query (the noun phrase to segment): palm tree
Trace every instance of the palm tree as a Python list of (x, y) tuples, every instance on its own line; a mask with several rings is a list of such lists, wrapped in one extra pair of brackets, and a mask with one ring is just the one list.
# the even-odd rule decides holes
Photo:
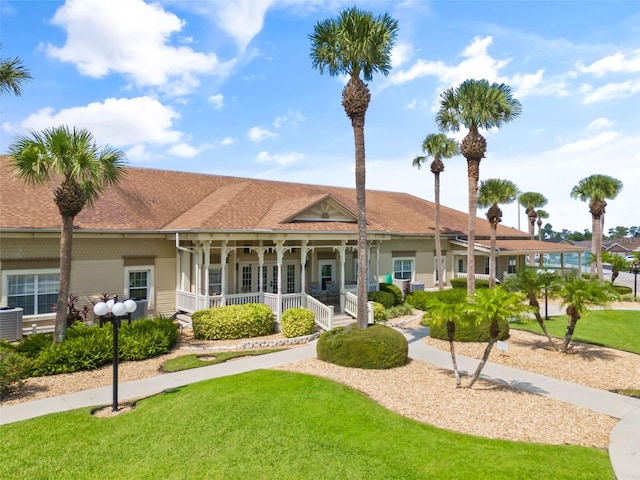
[(452, 361), (453, 370), (457, 389), (461, 386), (460, 374), (458, 369), (455, 351), (455, 345), (454, 341), (455, 335), (455, 320), (459, 320), (465, 317), (466, 302), (461, 302), (456, 300), (447, 302), (434, 296), (427, 304), (427, 310), (429, 317), (430, 325), (438, 325), (446, 321), (447, 333)]
[(490, 323), (489, 332), (489, 341), (482, 358), (467, 388), (471, 388), (478, 378), (488, 359), (493, 346), (498, 339), (500, 332), (499, 322), (504, 322), (510, 319), (521, 318), (530, 311), (530, 307), (523, 304), (523, 295), (518, 293), (510, 292), (505, 289), (501, 286), (497, 286), (489, 289), (479, 289), (474, 294), (472, 303), (470, 305), (471, 310), (475, 316), (478, 324), (486, 322)]
[[(12, 59), (0, 59), (0, 93), (12, 93), (16, 96), (21, 96), (22, 90), (22, 85), (27, 81), (32, 79), (32, 78), (28, 69), (24, 67), (20, 58), (16, 57)], [(3, 47), (0, 43), (0, 49)]]
[(419, 156), (414, 158), (412, 164), (420, 169), (423, 163), (430, 157), (434, 158), (430, 165), (430, 169), (434, 176), (435, 221), (435, 240), (438, 286), (439, 290), (444, 289), (444, 272), (441, 247), (440, 224), (440, 174), (445, 168), (442, 159), (448, 159), (459, 154), (459, 148), (457, 142), (441, 133), (428, 135), (423, 142), (422, 150), (427, 156)]
[(542, 227), (543, 219), (545, 219), (549, 218), (549, 213), (542, 209), (537, 209), (536, 212), (537, 221), (536, 222), (538, 226), (538, 238), (541, 242), (543, 237), (542, 232)]
[(592, 216), (592, 254), (597, 262), (591, 264), (591, 274), (595, 276), (597, 268), (597, 275), (600, 280), (603, 280), (602, 260), (602, 239), (603, 235), (602, 224), (608, 199), (613, 199), (619, 194), (623, 187), (622, 181), (607, 175), (595, 174), (581, 180), (578, 184), (573, 187), (570, 194), (572, 198), (576, 198), (584, 202), (589, 201), (589, 209)]
[(540, 312), (540, 305), (538, 300), (543, 294), (552, 295), (557, 291), (558, 277), (554, 272), (541, 272), (528, 268), (522, 268), (514, 275), (507, 277), (504, 283), (504, 287), (510, 291), (520, 292), (524, 294), (528, 300), (537, 321), (543, 332), (554, 350), (558, 351), (558, 348), (547, 330), (545, 322)]
[(502, 220), (502, 212), (497, 204), (508, 204), (514, 202), (518, 197), (519, 191), (516, 185), (512, 182), (508, 180), (496, 179), (489, 179), (481, 182), (478, 199), (478, 205), (482, 208), (490, 207), (486, 214), (491, 227), (489, 274), (489, 285), (491, 289), (495, 286), (496, 278), (496, 240), (497, 226)]
[[(525, 212), (528, 217), (528, 231), (532, 238), (535, 236), (535, 228), (537, 213), (536, 209), (539, 209), (547, 204), (547, 200), (545, 196), (537, 192), (524, 192), (518, 198), (518, 203), (525, 208)], [(529, 266), (533, 267), (535, 262), (534, 256), (529, 254)]]
[(326, 72), (331, 76), (348, 75), (349, 79), (342, 93), (342, 105), (352, 124), (355, 147), (355, 177), (357, 204), (358, 242), (357, 323), (359, 327), (366, 328), (367, 322), (366, 306), (367, 302), (367, 256), (365, 182), (365, 146), (364, 135), (365, 115), (370, 102), (370, 91), (359, 75), (367, 81), (372, 81), (374, 73), (380, 72), (386, 76), (391, 68), (391, 50), (397, 36), (398, 22), (387, 14), (375, 17), (369, 12), (353, 7), (342, 11), (336, 19), (325, 19), (315, 24), (314, 31), (310, 36), (312, 66), (322, 74)]
[(19, 135), (9, 147), (14, 174), (28, 185), (41, 185), (61, 176), (61, 182), (54, 192), (54, 200), (59, 210), (62, 220), (60, 251), (60, 276), (59, 289), (56, 307), (55, 332), (54, 341), (58, 343), (64, 340), (66, 333), (66, 320), (71, 270), (73, 226), (73, 221), (86, 205), (91, 206), (106, 186), (117, 183), (124, 175), (123, 165), (125, 157), (123, 152), (106, 146), (99, 149), (95, 142), (91, 133), (86, 130), (60, 126), (39, 132), (31, 131), (31, 137)]
[(561, 352), (566, 353), (573, 336), (577, 322), (583, 315), (587, 313), (592, 306), (605, 306), (610, 302), (617, 300), (618, 296), (612, 285), (595, 278), (585, 279), (578, 275), (573, 274), (564, 278), (560, 285), (558, 294), (562, 300), (562, 306), (566, 306), (566, 312), (568, 316), (568, 325), (562, 345)]
[(611, 265), (612, 271), (611, 280), (611, 284), (613, 284), (615, 280), (619, 275), (619, 271), (628, 270), (630, 263), (621, 256), (607, 251), (602, 251), (602, 261)]
[(468, 133), (463, 140), (460, 149), (468, 164), (468, 213), (467, 288), (468, 295), (472, 295), (475, 289), (475, 260), (474, 255), (476, 210), (480, 160), (486, 155), (486, 141), (479, 131), (481, 129), (499, 128), (504, 124), (513, 120), (521, 114), (521, 105), (519, 101), (513, 98), (511, 88), (504, 84), (490, 83), (486, 80), (478, 80), (470, 79), (465, 81), (456, 88), (450, 88), (441, 94), (440, 107), (436, 117), (436, 122), (441, 130), (459, 131), (461, 127), (468, 128)]

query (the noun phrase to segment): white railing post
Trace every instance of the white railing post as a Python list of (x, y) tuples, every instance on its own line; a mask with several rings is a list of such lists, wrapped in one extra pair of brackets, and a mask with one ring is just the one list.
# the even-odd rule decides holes
[(375, 323), (374, 318), (374, 302), (368, 300), (367, 305), (367, 310), (368, 324), (373, 324)]

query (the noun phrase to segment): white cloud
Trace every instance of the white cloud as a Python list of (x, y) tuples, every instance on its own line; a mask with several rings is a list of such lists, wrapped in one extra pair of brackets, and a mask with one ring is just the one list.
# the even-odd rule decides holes
[(21, 124), (24, 128), (39, 130), (59, 125), (67, 125), (71, 127), (85, 128), (92, 132), (98, 143), (107, 143), (115, 147), (133, 145), (148, 142), (159, 144), (168, 144), (178, 142), (182, 136), (181, 132), (173, 129), (173, 122), (181, 117), (176, 111), (149, 97), (139, 97), (130, 99), (123, 99), (110, 98), (102, 102), (94, 102), (86, 106), (63, 109), (57, 112), (52, 108), (48, 107), (28, 116)]
[(67, 38), (62, 48), (47, 43), (46, 50), (51, 57), (74, 64), (82, 74), (100, 79), (112, 72), (123, 74), (138, 86), (151, 86), (173, 95), (182, 95), (190, 92), (200, 84), (195, 75), (208, 74), (226, 76), (236, 61), (221, 63), (215, 54), (195, 52), (192, 48), (184, 46), (174, 47), (169, 44), (171, 37), (183, 28), (184, 22), (175, 15), (162, 9), (158, 3), (147, 3), (141, 0), (114, 0), (107, 2), (103, 0), (69, 0), (55, 12), (52, 23), (66, 30)]
[(590, 73), (597, 77), (601, 77), (610, 73), (633, 73), (640, 72), (640, 48), (627, 54), (621, 52), (617, 52), (612, 55), (608, 56), (596, 61), (589, 65), (578, 63), (577, 70), (583, 73)]
[(285, 124), (289, 124), (296, 127), (306, 119), (300, 112), (296, 111), (288, 110), (285, 115), (279, 116), (274, 120), (273, 125), (275, 128), (279, 128)]
[(257, 163), (262, 164), (275, 164), (282, 167), (298, 162), (304, 158), (304, 154), (297, 152), (289, 152), (282, 154), (275, 154), (271, 155), (266, 151), (262, 151), (258, 153), (256, 159)]
[(391, 64), (393, 69), (397, 68), (404, 64), (413, 54), (413, 47), (410, 43), (404, 42), (397, 42), (391, 51)]
[(566, 144), (555, 150), (552, 152), (559, 153), (571, 153), (590, 152), (596, 149), (612, 144), (620, 136), (617, 132), (611, 131), (606, 131), (589, 138), (580, 140)]
[(141, 144), (137, 144), (125, 151), (128, 161), (141, 163), (142, 162), (147, 162), (151, 160), (151, 153), (147, 150), (145, 145)]
[(224, 96), (221, 94), (217, 94), (210, 96), (208, 99), (209, 102), (213, 104), (214, 108), (218, 110), (221, 110), (224, 104)]
[(606, 118), (602, 117), (599, 118), (591, 122), (587, 125), (587, 129), (590, 130), (600, 130), (613, 127), (614, 123), (610, 120)]
[(266, 129), (262, 128), (258, 126), (253, 126), (255, 127), (250, 128), (247, 134), (248, 138), (253, 142), (261, 142), (267, 139), (277, 137), (277, 134)]
[(180, 143), (171, 146), (167, 152), (168, 154), (177, 156), (183, 158), (192, 158), (196, 156), (200, 151), (200, 150), (189, 145), (185, 143)]
[(617, 83), (610, 83), (601, 87), (595, 88), (588, 86), (583, 86), (582, 91), (586, 93), (582, 103), (588, 104), (610, 99), (627, 97), (640, 92), (640, 79)]
[(220, 141), (220, 145), (223, 146), (229, 146), (233, 145), (239, 141), (235, 138), (231, 137), (226, 137)]

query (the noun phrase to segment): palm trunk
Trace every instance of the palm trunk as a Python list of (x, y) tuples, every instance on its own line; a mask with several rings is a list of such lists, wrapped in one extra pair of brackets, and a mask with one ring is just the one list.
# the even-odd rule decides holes
[(476, 381), (479, 377), (482, 370), (486, 364), (493, 346), (497, 340), (499, 333), (499, 326), (497, 321), (492, 321), (490, 328), (490, 336), (488, 344), (485, 350), (482, 358), (467, 388), (471, 388)]
[[(529, 214), (528, 218), (529, 222), (529, 234), (531, 235), (532, 239), (535, 239), (535, 216), (530, 216)], [(535, 259), (534, 255), (529, 255), (529, 266), (532, 267), (535, 265)]]
[(538, 323), (548, 340), (550, 344), (555, 351), (559, 351), (557, 346), (548, 332), (546, 326), (546, 324), (540, 313), (540, 307), (539, 303), (537, 299), (533, 294), (529, 298), (529, 303), (534, 309), (534, 314)]
[(73, 227), (74, 217), (68, 216), (62, 216), (62, 225), (60, 249), (60, 263), (59, 286), (58, 296), (56, 306), (56, 311), (54, 337), (54, 344), (60, 344), (66, 338), (67, 316), (67, 311), (70, 286), (72, 251)]
[(438, 281), (438, 286), (439, 290), (444, 290), (444, 281), (443, 276), (444, 272), (441, 247), (440, 224), (440, 177), (439, 173), (434, 173), (434, 185), (435, 193), (434, 191), (435, 201), (435, 236), (436, 258)]
[(596, 263), (597, 275), (600, 280), (604, 279), (603, 271), (602, 258), (602, 233), (603, 235), (601, 217), (593, 217), (593, 226), (594, 228), (593, 233), (592, 250), (595, 250), (596, 257)]
[(366, 196), (365, 183), (366, 179), (365, 164), (364, 121), (364, 115), (360, 121), (352, 121), (354, 130), (355, 150), (355, 175), (357, 206), (358, 244), (357, 309), (357, 313), (356, 322), (360, 328), (366, 328), (368, 323), (367, 318), (367, 295), (368, 291), (367, 266), (367, 248), (366, 225)]
[(480, 159), (467, 159), (468, 167), (468, 207), (469, 211), (468, 230), (467, 272), (467, 295), (472, 296), (475, 290), (475, 231), (477, 204), (477, 198), (479, 174), (479, 169)]
[(455, 346), (454, 342), (455, 332), (455, 322), (452, 320), (447, 320), (447, 330), (450, 349), (451, 356), (454, 375), (456, 383), (456, 388), (461, 388), (461, 382), (455, 352)]
[(578, 320), (581, 318), (579, 314), (573, 306), (569, 305), (566, 310), (566, 312), (569, 318), (568, 324), (563, 343), (561, 348), (561, 352), (565, 353), (567, 352)]
[(489, 280), (489, 284), (490, 288), (494, 288), (496, 281), (496, 240), (497, 224), (491, 226), (490, 252), (489, 273), (490, 277)]

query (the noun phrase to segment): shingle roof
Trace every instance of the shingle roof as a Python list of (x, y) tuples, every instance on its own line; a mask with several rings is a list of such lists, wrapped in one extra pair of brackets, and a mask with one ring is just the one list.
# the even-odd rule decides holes
[[(258, 230), (330, 232), (343, 231), (356, 232), (356, 223), (326, 221), (320, 222), (286, 222), (294, 215), (317, 204), (319, 200), (328, 195), (353, 212), (357, 212), (355, 189), (172, 171), (127, 167), (125, 177), (118, 185), (106, 188), (92, 208), (86, 208), (74, 219), (76, 228), (85, 230), (170, 232), (178, 230)], [(0, 229), (60, 229), (60, 216), (52, 197), (59, 180), (42, 187), (27, 186), (12, 175), (8, 156), (0, 156)], [(422, 235), (432, 235), (434, 231), (434, 203), (405, 193), (367, 190), (367, 213), (368, 231)], [(442, 206), (441, 211), (442, 234), (467, 235), (467, 214)], [(527, 233), (508, 227), (498, 226), (498, 235), (505, 237), (528, 237)], [(489, 236), (489, 224), (485, 219), (477, 217), (476, 228), (478, 236)]]

